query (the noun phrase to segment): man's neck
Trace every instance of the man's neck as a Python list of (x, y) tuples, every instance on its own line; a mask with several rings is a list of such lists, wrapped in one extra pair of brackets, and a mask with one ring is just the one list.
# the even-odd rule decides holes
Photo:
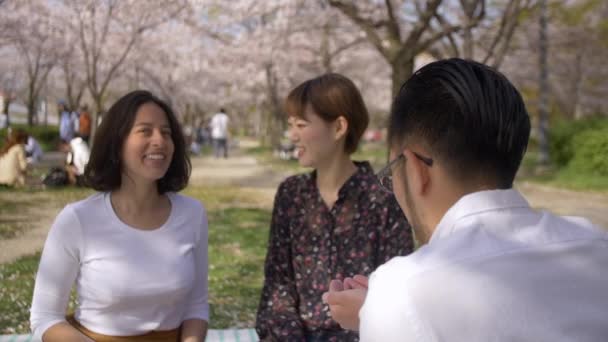
[(445, 183), (440, 186), (441, 191), (434, 194), (433, 198), (428, 198), (428, 202), (433, 204), (424, 206), (429, 209), (424, 215), (424, 220), (423, 226), (426, 227), (421, 237), (425, 239), (427, 243), (439, 224), (447, 212), (451, 208), (466, 195), (481, 191), (497, 189), (497, 186), (493, 184), (491, 185), (482, 183), (462, 185), (464, 184), (449, 184)]

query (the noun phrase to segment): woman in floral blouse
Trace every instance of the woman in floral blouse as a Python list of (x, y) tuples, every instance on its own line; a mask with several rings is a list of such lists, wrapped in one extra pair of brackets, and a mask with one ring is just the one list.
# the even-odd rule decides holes
[(265, 281), (257, 315), (256, 330), (263, 341), (358, 341), (357, 332), (344, 330), (331, 318), (327, 307), (322, 301), (322, 294), (327, 291), (331, 280), (352, 277), (357, 274), (368, 275), (379, 266), (395, 256), (409, 254), (414, 247), (410, 227), (392, 194), (381, 191), (369, 162), (353, 162), (349, 156), (356, 150), (360, 138), (367, 127), (369, 119), (366, 107), (358, 90), (352, 81), (338, 74), (328, 74), (307, 81), (292, 90), (286, 101), (286, 110), (289, 116), (290, 138), (294, 144), (300, 165), (315, 168), (313, 172), (287, 178), (279, 187), (275, 199), (265, 266)]

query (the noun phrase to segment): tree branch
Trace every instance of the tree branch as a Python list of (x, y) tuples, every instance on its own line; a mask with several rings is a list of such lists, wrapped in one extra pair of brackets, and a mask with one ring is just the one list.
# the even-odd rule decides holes
[(345, 15), (357, 25), (357, 26), (364, 31), (368, 38), (368, 39), (380, 54), (384, 56), (385, 58), (390, 59), (391, 57), (389, 53), (382, 43), (382, 40), (378, 34), (375, 29), (376, 25), (375, 23), (368, 19), (363, 18), (359, 13), (355, 5), (351, 3), (345, 3), (341, 1), (337, 0), (328, 0), (331, 6), (337, 9)]
[(387, 6), (388, 17), (387, 28), (388, 26), (389, 35), (393, 37), (393, 39), (399, 42), (401, 42), (401, 37), (399, 25), (398, 20), (395, 16), (391, 0), (385, 0), (386, 8)]

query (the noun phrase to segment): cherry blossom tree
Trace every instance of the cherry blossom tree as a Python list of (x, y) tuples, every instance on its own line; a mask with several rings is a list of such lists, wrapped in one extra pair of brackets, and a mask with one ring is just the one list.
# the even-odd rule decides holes
[[(392, 95), (397, 93), (401, 85), (414, 71), (416, 56), (429, 51), (439, 59), (447, 56), (472, 58), (476, 56), (474, 52), (475, 30), (482, 31), (483, 26), (500, 26), (494, 31), (494, 37), (486, 48), (486, 57), (481, 59), (487, 63), (493, 57), (498, 65), (504, 56), (513, 32), (519, 21), (519, 15), (524, 8), (531, 5), (530, 1), (522, 0), (508, 0), (505, 6), (501, 8), (499, 2), (492, 5), (492, 11), (488, 10), (487, 0), (468, 0), (450, 1), (438, 0), (420, 1), (374, 0), (353, 2), (341, 0), (327, 0), (330, 5), (338, 9), (347, 17), (364, 31), (366, 39), (379, 53), (391, 69)], [(496, 25), (496, 20), (501, 23)]]
[(59, 43), (61, 38), (61, 31), (55, 24), (53, 14), (49, 9), (46, 2), (37, 0), (28, 0), (20, 2), (9, 2), (3, 5), (4, 9), (2, 13), (3, 30), (5, 39), (19, 56), (26, 77), (25, 100), (28, 113), (27, 120), (29, 126), (33, 125), (36, 117), (40, 94), (50, 72), (56, 64)]

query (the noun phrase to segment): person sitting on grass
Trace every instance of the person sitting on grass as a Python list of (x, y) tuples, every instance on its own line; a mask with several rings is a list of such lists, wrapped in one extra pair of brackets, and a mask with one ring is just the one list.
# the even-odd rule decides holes
[[(187, 186), (191, 168), (181, 128), (174, 113), (167, 104), (147, 91), (135, 91), (125, 95), (110, 108), (95, 135), (91, 157), (84, 173), (85, 184), (98, 192), (81, 201), (67, 205), (58, 215), (49, 232), (41, 257), (34, 288), (30, 320), (33, 336), (46, 342), (91, 341), (202, 342), (205, 338), (209, 315), (207, 287), (207, 212), (199, 201), (176, 193)], [(76, 283), (77, 305), (74, 315), (65, 315), (73, 284)]]
[(11, 131), (4, 146), (0, 150), (0, 185), (15, 187), (21, 187), (25, 185), (25, 181), (27, 170), (27, 163), (25, 147), (28, 135), (22, 130), (18, 129)]
[(84, 139), (80, 137), (75, 137), (69, 143), (61, 142), (60, 150), (67, 154), (65, 167), (68, 177), (69, 185), (75, 185), (82, 186), (84, 182), (83, 178), (85, 172), (85, 168), (90, 158), (90, 150), (88, 145)]
[(30, 134), (28, 134), (27, 142), (25, 146), (27, 161), (30, 164), (36, 164), (40, 162), (43, 156), (43, 152), (42, 148), (36, 139)]

